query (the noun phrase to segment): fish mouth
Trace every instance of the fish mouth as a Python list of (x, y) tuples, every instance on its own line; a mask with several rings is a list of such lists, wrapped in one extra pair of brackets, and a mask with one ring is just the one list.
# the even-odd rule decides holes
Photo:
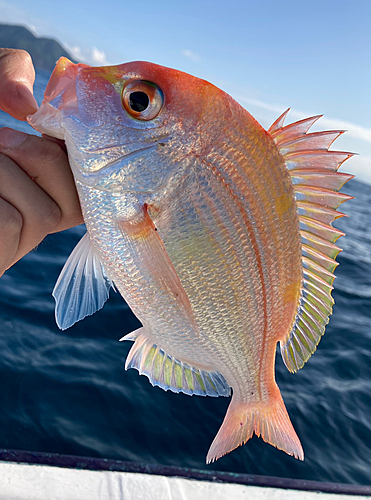
[(75, 82), (79, 67), (88, 67), (87, 65), (81, 64), (75, 64), (66, 57), (61, 57), (58, 61), (53, 71), (44, 93), (44, 100), (49, 103), (52, 101), (66, 89), (70, 84)]
[(87, 67), (87, 65), (81, 64), (75, 64), (65, 57), (61, 57), (58, 61), (49, 81), (44, 93), (44, 98), (38, 111), (34, 114), (27, 117), (28, 123), (36, 130), (41, 133), (45, 133), (64, 140), (64, 131), (61, 125), (61, 110), (68, 110), (69, 107), (76, 107), (77, 98), (76, 95), (76, 78), (80, 67)]

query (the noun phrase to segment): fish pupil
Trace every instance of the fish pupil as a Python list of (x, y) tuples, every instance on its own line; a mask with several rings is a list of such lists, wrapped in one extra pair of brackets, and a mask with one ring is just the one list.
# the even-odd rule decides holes
[(139, 91), (135, 92), (132, 92), (129, 97), (129, 104), (132, 110), (137, 112), (141, 112), (148, 108), (149, 102), (149, 98), (148, 96), (145, 92)]

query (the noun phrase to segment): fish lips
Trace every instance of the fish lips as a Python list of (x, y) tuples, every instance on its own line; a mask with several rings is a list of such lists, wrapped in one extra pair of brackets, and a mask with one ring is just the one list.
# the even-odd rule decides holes
[(63, 115), (77, 108), (76, 85), (76, 77), (78, 69), (76, 65), (64, 57), (60, 58), (52, 74), (44, 94), (44, 98), (38, 111), (34, 114), (27, 117), (28, 122), (33, 128), (41, 133), (49, 134), (60, 139), (64, 139), (65, 133), (62, 125)]
[[(61, 139), (65, 139), (64, 122), (65, 118), (71, 118), (76, 122), (88, 128), (94, 128), (101, 127), (108, 119), (112, 110), (107, 108), (107, 103), (115, 97), (120, 98), (110, 84), (96, 86), (96, 78), (91, 83), (84, 78), (89, 66), (82, 64), (75, 64), (62, 56), (58, 62), (52, 74), (44, 94), (44, 98), (38, 111), (28, 117), (29, 124), (39, 132), (48, 134)], [(102, 94), (102, 99), (97, 99), (97, 87)], [(95, 84), (95, 93), (91, 87)]]

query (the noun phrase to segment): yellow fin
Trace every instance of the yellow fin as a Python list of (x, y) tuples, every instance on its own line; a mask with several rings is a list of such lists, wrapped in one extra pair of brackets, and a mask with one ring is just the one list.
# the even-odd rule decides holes
[(133, 368), (137, 369), (140, 374), (145, 374), (153, 386), (157, 386), (165, 390), (170, 390), (176, 393), (182, 392), (189, 395), (213, 396), (214, 397), (230, 395), (230, 388), (222, 375), (217, 371), (212, 372), (193, 367), (166, 353), (163, 349), (153, 342), (147, 334), (144, 327), (127, 335), (119, 340), (136, 340), (128, 354), (125, 366), (126, 369)]

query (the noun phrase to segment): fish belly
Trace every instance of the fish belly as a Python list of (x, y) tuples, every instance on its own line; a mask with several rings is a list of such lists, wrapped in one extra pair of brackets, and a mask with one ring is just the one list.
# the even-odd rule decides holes
[(197, 359), (197, 363), (190, 365), (209, 371), (212, 367), (212, 357), (207, 346), (203, 347), (204, 343), (196, 326), (187, 313), (179, 307), (171, 293), (171, 287), (162, 281), (161, 273), (156, 268), (155, 255), (142, 255), (147, 249), (140, 237), (134, 239), (123, 230), (126, 221), (131, 219), (143, 204), (135, 194), (116, 195), (92, 188), (76, 181), (85, 222), (94, 246), (98, 251), (104, 268), (108, 276), (145, 328), (147, 341), (159, 346), (168, 354), (188, 364)]

